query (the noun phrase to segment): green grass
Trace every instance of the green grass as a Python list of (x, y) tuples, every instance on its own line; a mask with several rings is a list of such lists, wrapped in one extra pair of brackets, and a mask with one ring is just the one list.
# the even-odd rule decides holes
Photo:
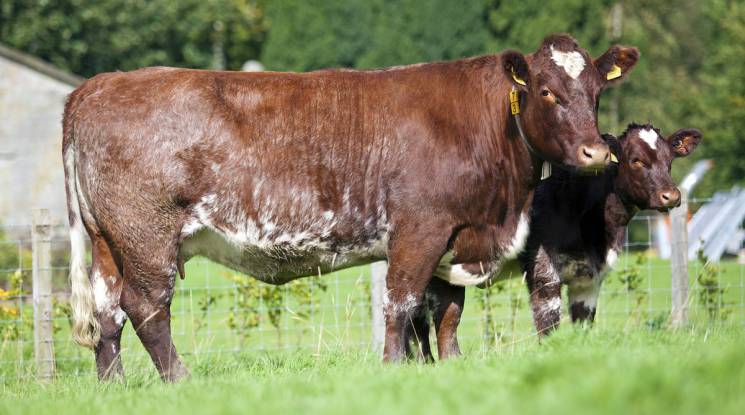
[[(187, 263), (187, 279), (177, 281), (177, 292), (172, 306), (174, 342), (180, 353), (191, 359), (247, 352), (299, 349), (304, 353), (352, 352), (367, 347), (371, 338), (369, 294), (369, 267), (361, 267), (344, 270), (322, 277), (329, 287), (324, 291), (314, 291), (311, 305), (302, 305), (290, 295), (281, 305), (282, 313), (276, 327), (268, 321), (266, 304), (257, 303), (261, 320), (259, 326), (250, 330), (242, 338), (227, 324), (236, 305), (236, 291), (230, 277), (234, 272), (205, 260), (194, 260)], [(600, 300), (596, 330), (645, 330), (666, 327), (670, 309), (670, 262), (632, 254), (621, 256), (614, 272), (607, 277)], [(459, 337), (465, 349), (477, 352), (484, 350), (513, 350), (517, 342), (533, 338), (534, 332), (526, 290), (520, 278), (513, 278), (492, 289), (491, 310), (485, 310), (483, 304), (484, 289), (468, 288), (465, 312), (459, 330)], [(743, 327), (745, 320), (743, 277), (745, 267), (733, 261), (722, 261), (719, 283), (727, 289), (722, 296), (722, 308), (726, 317), (725, 322), (710, 322), (698, 302), (695, 276), (701, 265), (693, 262), (690, 268), (692, 293), (690, 317), (692, 327), (715, 327), (723, 324)], [(18, 325), (23, 331), (20, 341), (0, 341), (0, 383), (13, 383), (17, 378), (33, 376), (33, 335), (31, 329), (31, 304), (19, 304), (23, 310), (24, 322)], [(63, 315), (56, 320), (55, 349), (58, 372), (62, 375), (93, 372), (93, 359), (89, 352), (74, 345), (70, 339), (68, 322)], [(151, 373), (152, 364), (129, 324), (125, 328), (122, 345), (125, 367), (131, 373)], [(618, 279), (625, 269), (638, 273), (638, 285), (632, 292)], [(219, 298), (205, 310), (200, 308), (209, 295)], [(568, 317), (565, 312), (563, 325), (568, 326)]]
[(256, 413), (319, 413), (326, 414), (405, 413), (595, 413), (614, 414), (642, 413), (659, 414), (742, 413), (745, 396), (745, 355), (742, 351), (742, 332), (734, 329), (671, 331), (584, 330), (565, 327), (540, 345), (533, 337), (511, 348), (486, 352), (470, 351), (461, 359), (435, 364), (382, 365), (376, 355), (362, 351), (326, 351), (318, 355), (311, 352), (250, 352), (228, 355), (186, 358), (192, 370), (192, 379), (176, 385), (163, 385), (152, 373), (130, 376), (126, 384), (98, 384), (91, 374), (83, 376), (62, 375), (52, 384), (40, 384), (30, 380), (2, 386), (1, 414), (67, 414), (94, 413), (117, 414)]

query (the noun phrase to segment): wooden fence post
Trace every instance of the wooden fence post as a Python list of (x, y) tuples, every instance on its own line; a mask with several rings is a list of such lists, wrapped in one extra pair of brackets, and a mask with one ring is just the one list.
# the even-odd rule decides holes
[(371, 264), (371, 290), (372, 324), (372, 346), (373, 350), (382, 355), (384, 347), (385, 335), (385, 328), (384, 305), (386, 293), (386, 285), (385, 281), (388, 268), (386, 261), (382, 261)]
[(33, 209), (32, 214), (32, 266), (33, 278), (32, 282), (34, 321), (34, 346), (37, 375), (39, 379), (48, 380), (53, 378), (55, 370), (53, 335), (52, 307), (52, 295), (51, 240), (51, 224), (49, 211), (45, 209)]
[(672, 209), (670, 214), (672, 238), (671, 239), (671, 259), (672, 279), (671, 283), (672, 297), (671, 324), (673, 328), (677, 328), (684, 327), (688, 321), (689, 274), (688, 273), (688, 235), (687, 228), (688, 210), (687, 191), (681, 188), (681, 203), (679, 207)]

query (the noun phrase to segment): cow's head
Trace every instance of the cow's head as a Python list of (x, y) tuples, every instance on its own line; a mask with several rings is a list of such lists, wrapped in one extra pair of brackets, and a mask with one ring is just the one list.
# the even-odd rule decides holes
[(596, 170), (605, 167), (611, 159), (607, 146), (601, 138), (597, 124), (597, 113), (600, 94), (606, 87), (623, 79), (639, 58), (638, 49), (630, 47), (613, 46), (598, 59), (593, 60), (585, 50), (578, 47), (577, 42), (569, 35), (557, 34), (546, 37), (538, 51), (526, 57), (515, 51), (507, 51), (502, 54), (502, 65), (509, 80), (520, 95), (520, 110), (521, 122), (526, 138), (530, 144), (542, 157), (555, 164), (587, 170)]
[(616, 190), (624, 201), (634, 205), (640, 209), (654, 209), (662, 211), (678, 206), (680, 202), (680, 192), (673, 183), (670, 172), (673, 159), (689, 155), (697, 146), (702, 137), (701, 132), (695, 129), (681, 129), (665, 138), (651, 124), (643, 125), (631, 124), (618, 140), (609, 135), (604, 135), (612, 150), (618, 154), (619, 161), (616, 182)]

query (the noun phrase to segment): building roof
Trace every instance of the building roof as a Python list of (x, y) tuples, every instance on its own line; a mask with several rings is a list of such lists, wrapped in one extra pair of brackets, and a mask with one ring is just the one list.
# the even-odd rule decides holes
[(61, 82), (68, 84), (74, 87), (77, 86), (85, 80), (83, 78), (60, 69), (38, 58), (15, 49), (0, 43), (0, 56), (34, 70)]
[(709, 260), (718, 261), (729, 247), (735, 246), (738, 251), (742, 243), (743, 233), (739, 231), (745, 218), (745, 189), (736, 187), (728, 191), (717, 192), (709, 202), (705, 204), (698, 210), (689, 223), (688, 246), (688, 259), (695, 259), (697, 250), (702, 249)]

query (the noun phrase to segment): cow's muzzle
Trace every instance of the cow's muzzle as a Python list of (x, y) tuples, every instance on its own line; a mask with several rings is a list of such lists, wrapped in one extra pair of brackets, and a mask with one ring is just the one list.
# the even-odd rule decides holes
[(610, 152), (608, 146), (602, 143), (591, 145), (583, 145), (579, 146), (577, 155), (578, 167), (584, 170), (600, 170), (605, 168), (610, 162)]

